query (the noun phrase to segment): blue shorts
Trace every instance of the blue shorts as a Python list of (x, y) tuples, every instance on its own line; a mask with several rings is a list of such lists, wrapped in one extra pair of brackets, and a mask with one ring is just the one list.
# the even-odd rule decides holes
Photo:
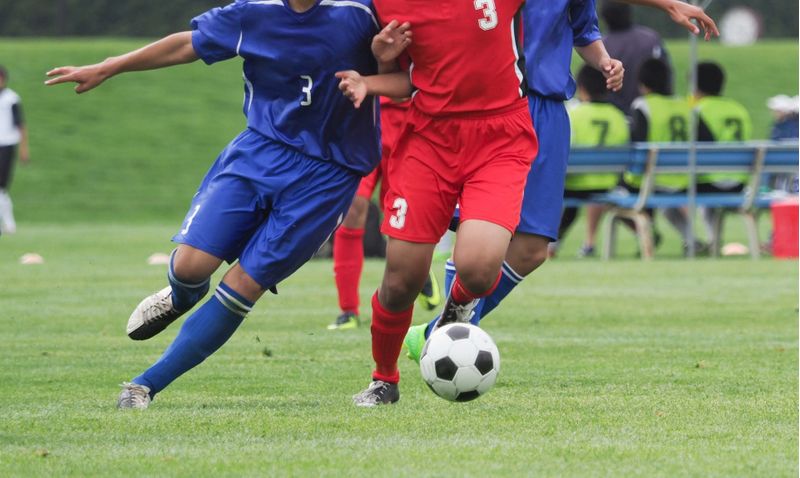
[(539, 139), (539, 151), (529, 173), (525, 189), (518, 232), (540, 235), (554, 241), (558, 239), (558, 231), (562, 213), (564, 185), (570, 146), (570, 122), (563, 101), (552, 100), (529, 94), (529, 107), (535, 130)]
[(361, 178), (358, 174), (332, 163), (316, 160), (247, 129), (229, 144), (209, 170), (192, 202), (180, 232), (173, 237), (173, 241), (194, 247), (231, 263), (237, 259), (244, 270), (265, 289), (271, 288), (290, 275), (311, 258), (341, 222), (351, 203)]

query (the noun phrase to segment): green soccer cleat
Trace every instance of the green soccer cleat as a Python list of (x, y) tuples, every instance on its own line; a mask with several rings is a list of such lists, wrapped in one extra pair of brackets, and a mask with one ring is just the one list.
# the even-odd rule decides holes
[(407, 351), (407, 357), (417, 363), (419, 363), (422, 351), (426, 341), (425, 334), (428, 324), (422, 324), (410, 327), (404, 339), (403, 343)]
[(429, 276), (417, 299), (418, 303), (427, 310), (434, 310), (442, 303), (442, 297), (441, 290), (437, 279), (434, 273), (430, 270)]
[(358, 328), (360, 324), (359, 316), (351, 312), (345, 312), (336, 318), (335, 322), (327, 326), (327, 330), (345, 330)]

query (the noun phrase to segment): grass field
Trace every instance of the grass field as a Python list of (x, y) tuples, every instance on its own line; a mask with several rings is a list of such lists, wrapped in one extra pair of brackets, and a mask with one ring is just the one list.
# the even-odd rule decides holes
[[(145, 258), (154, 251), (167, 251), (173, 226), (32, 225), (3, 240), (0, 252), (0, 342), (0, 476), (475, 476), (798, 476), (797, 262), (765, 260), (610, 262), (553, 261), (526, 283), (484, 325), (497, 341), (503, 357), (500, 381), (488, 395), (468, 404), (449, 404), (427, 391), (411, 361), (402, 360), (402, 398), (398, 405), (374, 410), (355, 409), (349, 397), (365, 385), (370, 371), (369, 329), (334, 334), (323, 329), (336, 313), (330, 262), (313, 261), (281, 286), (280, 296), (264, 298), (234, 337), (219, 353), (169, 387), (145, 413), (114, 410), (118, 383), (127, 380), (155, 360), (177, 331), (175, 326), (149, 342), (134, 343), (124, 336), (124, 322), (138, 299), (164, 284), (164, 267), (145, 266)], [(364, 301), (381, 276), (381, 263), (369, 261), (361, 288)], [(14, 260), (29, 250), (43, 254), (48, 262), (40, 266), (20, 266)]]

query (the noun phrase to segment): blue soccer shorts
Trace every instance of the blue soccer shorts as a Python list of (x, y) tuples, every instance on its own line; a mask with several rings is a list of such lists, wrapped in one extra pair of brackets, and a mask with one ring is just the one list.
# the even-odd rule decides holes
[(552, 100), (529, 94), (529, 107), (535, 130), (539, 139), (539, 152), (533, 163), (527, 179), (519, 224), (516, 232), (540, 235), (554, 241), (558, 240), (558, 231), (562, 213), (564, 185), (570, 146), (570, 122), (563, 101)]
[(332, 163), (314, 159), (248, 129), (230, 143), (209, 170), (192, 202), (179, 233), (173, 237), (173, 241), (194, 247), (230, 263), (238, 259), (243, 270), (265, 289), (270, 289), (289, 276), (311, 258), (341, 222), (351, 203), (361, 178), (358, 174)]

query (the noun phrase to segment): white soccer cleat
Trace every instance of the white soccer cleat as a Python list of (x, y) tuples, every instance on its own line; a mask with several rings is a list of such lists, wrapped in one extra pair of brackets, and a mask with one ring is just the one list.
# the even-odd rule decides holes
[(117, 408), (122, 409), (147, 409), (151, 401), (150, 394), (149, 396), (150, 390), (147, 386), (127, 382), (125, 382), (120, 385), (124, 388), (118, 397)]
[(127, 324), (127, 335), (134, 340), (146, 340), (156, 335), (165, 329), (169, 325), (184, 313), (175, 309), (172, 300), (172, 290), (169, 286), (153, 294), (142, 300), (131, 315)]

